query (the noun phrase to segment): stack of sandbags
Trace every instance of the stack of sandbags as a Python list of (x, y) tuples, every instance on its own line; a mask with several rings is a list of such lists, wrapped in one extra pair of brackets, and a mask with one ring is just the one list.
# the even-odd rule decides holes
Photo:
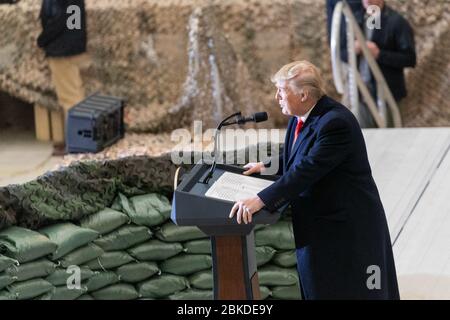
[[(119, 194), (111, 206), (74, 223), (65, 222), (50, 225), (35, 231), (13, 226), (0, 233), (0, 283), (0, 299), (35, 299), (62, 300), (85, 299), (112, 300), (150, 299), (213, 299), (213, 276), (210, 238), (196, 227), (179, 227), (170, 221), (171, 204), (165, 196), (154, 193), (129, 197)], [(262, 299), (299, 299), (299, 293), (292, 225), (288, 217), (271, 226), (257, 226), (255, 231), (256, 257)]]
[(55, 271), (56, 264), (46, 258), (50, 254), (56, 250), (57, 245), (46, 237), (37, 232), (19, 227), (11, 227), (0, 232), (0, 252), (5, 256), (0, 256), (0, 291), (0, 299), (18, 299), (22, 300), (27, 299), (31, 299), (53, 290), (54, 286), (44, 279)]
[[(208, 248), (209, 240), (205, 234), (196, 227), (179, 227), (170, 221), (161, 226), (155, 235), (158, 240), (156, 244), (160, 246), (168, 246), (166, 251), (172, 254), (159, 261), (159, 266), (162, 272), (160, 278), (154, 278), (140, 284), (139, 289), (142, 296), (146, 298), (195, 299), (212, 299), (212, 290), (192, 289), (188, 279), (189, 275), (202, 271), (206, 271), (210, 272), (212, 267), (212, 260), (209, 246)], [(184, 245), (189, 242), (194, 242), (194, 246), (198, 250), (188, 251)], [(155, 251), (155, 242), (152, 243), (153, 248), (148, 251), (141, 251), (141, 253)], [(133, 249), (132, 254), (136, 254), (136, 249), (142, 249), (142, 247)], [(152, 259), (158, 258), (164, 258), (160, 256)]]
[(107, 208), (99, 212), (80, 221), (80, 225), (84, 227), (93, 229), (101, 234), (100, 238), (94, 241), (94, 245), (100, 248), (104, 252), (99, 256), (85, 263), (85, 267), (95, 271), (96, 275), (88, 280), (86, 284), (89, 295), (82, 298), (85, 299), (100, 299), (105, 300), (128, 299), (136, 299), (139, 295), (132, 283), (148, 277), (158, 272), (158, 267), (154, 264), (139, 263), (137, 260), (127, 253), (127, 249), (148, 240), (152, 237), (152, 233), (148, 227), (134, 224), (131, 224), (131, 218), (122, 212)]
[[(255, 233), (255, 251), (261, 295), (262, 299), (270, 298), (277, 299), (300, 299), (300, 292), (298, 284), (298, 277), (296, 269), (296, 262), (295, 247), (292, 229), (292, 223), (288, 219), (284, 219), (271, 226), (257, 226)], [(188, 275), (190, 286), (196, 290), (207, 290), (211, 291), (213, 287), (213, 277), (212, 270), (205, 270)], [(186, 253), (197, 254), (210, 254), (211, 250), (210, 239), (186, 241), (183, 244)], [(173, 296), (176, 298), (185, 298), (183, 292)], [(196, 295), (188, 295), (185, 299), (196, 299)], [(199, 292), (195, 290), (195, 294)]]
[[(140, 297), (144, 299), (165, 299), (172, 295), (190, 288), (186, 275), (206, 269), (210, 270), (212, 266), (211, 254), (192, 254), (185, 252), (182, 242), (208, 237), (196, 227), (178, 227), (169, 220), (171, 209), (170, 203), (165, 197), (155, 194), (136, 196), (129, 199), (120, 194), (114, 207), (126, 213), (134, 224), (150, 228), (155, 236), (151, 239), (126, 250), (133, 258), (142, 263), (157, 265), (158, 273), (146, 279), (137, 279), (136, 286)], [(201, 294), (197, 298), (210, 295), (209, 291)]]
[[(39, 230), (40, 233), (48, 237), (51, 241), (57, 245), (56, 250), (50, 255), (49, 259), (57, 263), (57, 269), (45, 279), (55, 287), (55, 289), (38, 298), (40, 299), (51, 300), (73, 300), (86, 293), (87, 289), (84, 284), (71, 283), (70, 278), (72, 275), (69, 269), (72, 265), (77, 267), (103, 254), (103, 250), (92, 243), (100, 234), (94, 230), (77, 226), (71, 223), (60, 223), (45, 227)], [(91, 269), (83, 268), (80, 270), (81, 280), (88, 279), (94, 275)]]
[[(70, 300), (77, 298), (87, 291), (85, 286), (72, 287), (69, 282), (71, 274), (68, 270), (70, 266), (78, 266), (97, 257), (102, 254), (103, 250), (92, 243), (98, 236), (97, 232), (93, 230), (79, 227), (71, 223), (60, 223), (42, 228), (38, 232), (19, 227), (10, 227), (0, 233), (0, 251), (4, 254), (1, 258), (0, 290), (4, 290), (0, 295), (3, 299), (30, 299), (34, 298), (41, 299)], [(83, 281), (95, 274), (89, 269), (83, 268), (80, 273)]]
[(258, 247), (263, 246), (268, 246), (274, 249), (275, 252), (272, 259), (263, 267), (258, 269), (259, 280), (261, 285), (268, 286), (271, 293), (271, 297), (277, 299), (300, 299), (300, 292), (298, 282), (298, 276), (296, 268), (297, 260), (296, 261), (295, 244), (293, 234), (292, 223), (288, 215), (275, 224), (256, 231), (255, 234), (255, 244), (257, 247), (256, 251), (258, 252)]
[(156, 262), (159, 258), (164, 259), (178, 253), (177, 249), (164, 243), (158, 243), (154, 235), (158, 228), (169, 219), (171, 207), (169, 200), (163, 196), (156, 194), (139, 195), (129, 199), (120, 193), (111, 209), (107, 209), (81, 220), (80, 224), (84, 227), (94, 229), (102, 235), (93, 243), (105, 251), (101, 256), (88, 262), (86, 266), (99, 273), (88, 281), (87, 285), (90, 296), (94, 299), (110, 300), (115, 299), (134, 299), (145, 296), (140, 288), (142, 283), (155, 276), (160, 280), (159, 274), (164, 279)]

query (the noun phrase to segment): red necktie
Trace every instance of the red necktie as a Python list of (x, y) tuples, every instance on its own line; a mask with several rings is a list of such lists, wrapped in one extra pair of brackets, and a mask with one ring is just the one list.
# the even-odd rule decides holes
[(298, 120), (295, 131), (294, 140), (293, 144), (295, 144), (295, 143), (302, 128), (304, 123), (301, 119), (298, 119)]

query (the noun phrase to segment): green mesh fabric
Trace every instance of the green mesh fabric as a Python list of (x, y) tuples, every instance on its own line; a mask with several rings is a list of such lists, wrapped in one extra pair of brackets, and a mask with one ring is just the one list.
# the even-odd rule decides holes
[(12, 225), (17, 225), (33, 229), (59, 221), (77, 221), (84, 217), (95, 213), (111, 205), (118, 192), (128, 196), (132, 196), (155, 192), (161, 193), (169, 196), (173, 185), (173, 178), (176, 166), (171, 163), (169, 154), (159, 157), (132, 157), (115, 160), (103, 161), (77, 162), (60, 170), (48, 173), (33, 181), (20, 185), (11, 185), (0, 189), (0, 230)]

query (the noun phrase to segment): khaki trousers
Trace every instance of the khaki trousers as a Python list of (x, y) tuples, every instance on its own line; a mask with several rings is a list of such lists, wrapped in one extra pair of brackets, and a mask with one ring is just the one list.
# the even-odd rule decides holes
[(85, 94), (81, 77), (80, 70), (87, 65), (89, 60), (87, 54), (81, 54), (76, 56), (64, 57), (49, 57), (48, 60), (51, 73), (52, 82), (56, 90), (59, 105), (62, 107), (62, 111), (54, 111), (51, 113), (52, 131), (53, 141), (56, 143), (64, 143), (65, 139), (65, 123), (67, 119), (68, 110), (79, 102), (85, 98)]

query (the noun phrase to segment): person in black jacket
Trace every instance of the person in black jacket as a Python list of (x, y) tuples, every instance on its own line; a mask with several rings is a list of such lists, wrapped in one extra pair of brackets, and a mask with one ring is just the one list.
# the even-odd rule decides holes
[[(87, 36), (86, 33), (86, 18), (84, 0), (74, 0), (70, 1), (64, 0), (43, 0), (40, 16), (43, 30), (38, 39), (38, 43), (39, 47), (43, 48), (47, 57), (62, 57), (78, 55), (86, 51)], [(72, 11), (72, 13), (79, 13), (80, 29), (74, 28), (69, 29), (68, 24), (68, 20), (71, 14), (67, 12), (68, 7), (74, 5), (79, 8), (79, 11)]]
[[(364, 18), (365, 9), (362, 5), (361, 0), (347, 0), (347, 2), (358, 23), (362, 25)], [(334, 10), (338, 2), (340, 2), (343, 0), (326, 0), (327, 20), (327, 26), (328, 38), (331, 42), (331, 26)], [(341, 52), (341, 56), (342, 60), (347, 61), (347, 54), (346, 50), (347, 46), (346, 37), (345, 18), (341, 19), (340, 34), (341, 43), (340, 44)]]
[(53, 84), (55, 88), (59, 103), (64, 112), (52, 112), (51, 116), (54, 147), (54, 155), (60, 155), (65, 153), (65, 138), (64, 129), (68, 110), (80, 101), (84, 99), (85, 95), (82, 81), (80, 73), (80, 69), (87, 60), (85, 55), (87, 43), (86, 17), (84, 0), (43, 0), (40, 16), (42, 27), (42, 31), (37, 40), (38, 46), (44, 50), (51, 70)]
[[(385, 4), (384, 0), (363, 0), (363, 4), (366, 8), (370, 5), (377, 5), (381, 10), (380, 28), (369, 31), (365, 23), (362, 30), (366, 32), (366, 44), (379, 65), (381, 70), (392, 93), (397, 102), (406, 97), (407, 93), (404, 74), (404, 69), (408, 67), (415, 67), (416, 63), (416, 53), (415, 48), (414, 33), (408, 21), (397, 12)], [(361, 69), (366, 67), (364, 59), (360, 57), (360, 72), (364, 79), (372, 88), (372, 92), (376, 92), (375, 82), (371, 74), (364, 74), (365, 70)], [(356, 42), (356, 51), (358, 55), (361, 52), (360, 45)]]
[[(416, 58), (414, 38), (414, 33), (408, 22), (397, 12), (387, 6), (383, 0), (349, 0), (348, 3), (354, 15), (356, 20), (367, 40), (366, 44), (376, 60), (388, 85), (396, 101), (398, 102), (407, 95), (404, 73), (404, 68), (409, 67), (415, 67), (416, 63)], [(375, 79), (371, 73), (366, 60), (361, 54), (361, 49), (360, 44), (356, 41), (355, 48), (358, 57), (359, 71), (363, 80), (376, 101), (377, 93)], [(369, 16), (365, 11), (371, 4), (380, 7), (380, 28), (369, 28), (367, 23)], [(375, 127), (375, 123), (364, 101), (361, 99), (360, 116), (360, 125), (363, 127)], [(346, 31), (345, 19), (343, 17), (340, 29), (340, 43), (341, 61), (348, 62)], [(329, 35), (331, 32), (331, 20), (334, 8), (338, 2), (343, 0), (327, 0), (328, 29)], [(344, 94), (343, 101), (348, 102), (348, 91)]]

